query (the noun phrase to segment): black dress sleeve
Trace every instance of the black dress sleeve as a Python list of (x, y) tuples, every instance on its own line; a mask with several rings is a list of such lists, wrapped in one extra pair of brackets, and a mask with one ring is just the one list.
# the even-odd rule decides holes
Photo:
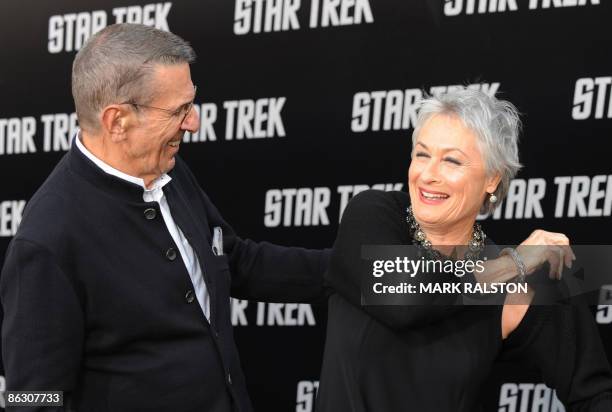
[(518, 328), (504, 341), (502, 359), (519, 359), (528, 361), (539, 369), (546, 384), (556, 390), (559, 398), (566, 406), (568, 412), (597, 412), (612, 411), (612, 373), (593, 317), (587, 305), (581, 301), (574, 301), (570, 303), (551, 306), (530, 306)]
[(361, 305), (361, 279), (372, 271), (370, 262), (361, 258), (361, 249), (363, 245), (406, 245), (411, 244), (409, 228), (406, 222), (405, 209), (408, 205), (407, 194), (399, 192), (388, 192), (369, 190), (358, 194), (350, 201), (343, 215), (334, 245), (329, 269), (325, 276), (326, 285), (356, 307), (360, 307), (377, 320), (391, 328), (398, 329), (427, 325), (445, 318), (465, 308), (466, 307), (453, 304), (456, 297), (435, 294), (406, 296), (405, 306)]

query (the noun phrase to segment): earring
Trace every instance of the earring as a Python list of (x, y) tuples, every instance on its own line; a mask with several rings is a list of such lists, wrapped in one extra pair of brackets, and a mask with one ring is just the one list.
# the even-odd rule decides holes
[(492, 194), (490, 194), (489, 198), (489, 202), (492, 203), (496, 203), (497, 201), (498, 200), (496, 195)]

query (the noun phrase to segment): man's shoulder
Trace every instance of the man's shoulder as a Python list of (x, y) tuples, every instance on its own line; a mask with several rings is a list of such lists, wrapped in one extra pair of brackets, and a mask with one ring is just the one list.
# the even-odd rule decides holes
[(73, 178), (69, 171), (67, 156), (64, 156), (58, 163), (38, 189), (37, 189), (28, 202), (26, 209), (26, 213), (46, 208), (55, 205), (68, 195), (69, 191), (74, 190), (74, 185)]
[(74, 200), (70, 200), (72, 192), (76, 190), (76, 183), (68, 168), (66, 156), (58, 164), (44, 182), (36, 191), (27, 203), (19, 228), (15, 237), (25, 239), (39, 243), (52, 243), (56, 236), (56, 232), (65, 230), (69, 216), (74, 215), (75, 209), (79, 207)]

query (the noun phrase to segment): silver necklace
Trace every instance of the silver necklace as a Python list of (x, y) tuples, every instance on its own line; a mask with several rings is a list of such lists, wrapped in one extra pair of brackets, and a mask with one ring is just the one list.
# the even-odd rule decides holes
[[(413, 244), (420, 246), (425, 253), (436, 259), (446, 260), (448, 258), (433, 248), (431, 242), (426, 237), (425, 233), (415, 219), (411, 206), (408, 206), (406, 210), (407, 215), (406, 220), (412, 232)], [(476, 222), (473, 227), (472, 236), (468, 244), (468, 251), (465, 255), (464, 259), (473, 261), (477, 259), (484, 248), (486, 236), (479, 223)]]

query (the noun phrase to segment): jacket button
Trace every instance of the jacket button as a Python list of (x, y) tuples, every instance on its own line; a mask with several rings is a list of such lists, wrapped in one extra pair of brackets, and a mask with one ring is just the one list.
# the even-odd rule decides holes
[(191, 303), (195, 300), (195, 296), (194, 291), (190, 289), (190, 290), (187, 291), (185, 295), (185, 299), (187, 303)]
[(227, 378), (229, 386), (230, 385), (232, 385), (232, 382), (231, 373), (228, 372)]
[(165, 254), (168, 260), (173, 261), (176, 259), (177, 255), (177, 253), (175, 249), (171, 247), (166, 251), (166, 254)]
[(144, 210), (144, 215), (147, 220), (151, 220), (155, 219), (157, 213), (156, 209), (152, 208), (148, 208)]

